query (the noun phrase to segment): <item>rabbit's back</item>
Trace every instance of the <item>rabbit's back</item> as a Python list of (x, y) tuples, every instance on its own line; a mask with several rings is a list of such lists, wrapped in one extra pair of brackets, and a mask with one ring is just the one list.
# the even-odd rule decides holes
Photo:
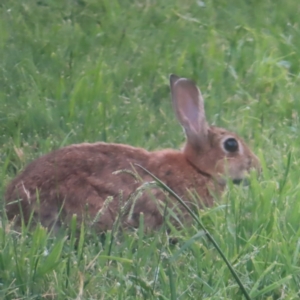
[[(130, 169), (132, 164), (144, 162), (148, 161), (149, 154), (146, 150), (124, 145), (100, 143), (93, 144), (83, 143), (62, 148), (45, 155), (30, 163), (9, 185), (6, 192), (5, 197), (7, 204), (7, 213), (9, 218), (19, 214), (21, 205), (23, 217), (28, 220), (32, 211), (36, 212), (44, 225), (47, 226), (51, 225), (62, 207), (61, 214), (71, 215), (76, 214), (81, 215), (84, 207), (88, 205), (89, 214), (93, 215), (102, 208), (104, 201), (110, 196), (115, 197), (118, 192), (121, 188), (125, 199), (135, 187), (137, 185), (132, 176), (117, 176), (112, 173), (115, 171), (125, 169)], [(18, 204), (17, 199), (22, 200)], [(107, 226), (110, 227), (109, 221)], [(115, 205), (114, 201), (111, 205)]]
[[(60, 218), (67, 222), (74, 213), (81, 219), (85, 211), (90, 218), (94, 218), (105, 205), (105, 201), (108, 201), (107, 206), (97, 222), (97, 226), (102, 230), (110, 229), (120, 209), (129, 197), (141, 184), (129, 171), (136, 170), (142, 181), (152, 181), (151, 177), (139, 168), (136, 164), (143, 166), (167, 184), (180, 196), (185, 197), (188, 190), (197, 192), (208, 205), (212, 199), (206, 186), (209, 180), (187, 162), (182, 152), (173, 150), (166, 150), (150, 152), (140, 148), (135, 148), (127, 145), (98, 143), (93, 144), (83, 143), (85, 144), (72, 145), (52, 152), (34, 161), (8, 185), (6, 196), (6, 203), (12, 202), (7, 207), (7, 213), (10, 218), (19, 214), (21, 204), (23, 217), (28, 220), (32, 212), (39, 218), (44, 226), (52, 226)], [(164, 201), (166, 196), (158, 187), (151, 190), (143, 192), (138, 200), (134, 205), (132, 220), (126, 220), (129, 226), (138, 226), (139, 216), (143, 211), (146, 226), (153, 228), (161, 226), (162, 218), (154, 198)], [(126, 170), (117, 174), (113, 173), (120, 170)], [(20, 203), (13, 202), (17, 199), (21, 199)], [(108, 197), (112, 197), (110, 202)]]

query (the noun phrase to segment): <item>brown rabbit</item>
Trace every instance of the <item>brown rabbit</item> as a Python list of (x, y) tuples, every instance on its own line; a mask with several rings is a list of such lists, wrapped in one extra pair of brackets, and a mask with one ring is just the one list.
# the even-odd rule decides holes
[[(205, 205), (210, 207), (213, 203), (213, 195), (218, 195), (223, 191), (226, 181), (226, 177), (232, 179), (234, 183), (240, 182), (251, 168), (260, 169), (260, 165), (257, 158), (237, 135), (226, 130), (208, 125), (205, 116), (203, 99), (197, 86), (190, 80), (171, 74), (170, 85), (173, 105), (177, 118), (185, 130), (187, 141), (182, 151), (164, 150), (152, 152), (143, 149), (120, 144), (109, 144), (100, 142), (92, 144), (86, 143), (72, 145), (59, 149), (41, 157), (30, 163), (23, 172), (10, 182), (5, 195), (7, 214), (10, 219), (21, 215), (26, 223), (31, 216), (36, 220), (40, 220), (43, 226), (59, 228), (61, 223), (68, 222), (75, 213), (78, 219), (93, 220), (92, 224), (101, 232), (111, 228), (125, 202), (141, 184), (128, 172), (114, 172), (120, 170), (130, 170), (136, 172), (144, 183), (153, 179), (135, 164), (141, 165), (160, 179), (178, 194), (191, 207), (197, 198), (199, 207)], [(162, 210), (157, 201), (166, 202), (167, 196), (163, 191), (157, 188), (143, 190), (139, 196), (123, 215), (122, 222), (123, 226), (139, 226), (140, 212), (144, 214), (145, 228), (154, 229), (159, 227), (163, 224)], [(184, 213), (178, 218), (182, 221), (188, 221), (188, 215)], [(172, 198), (168, 203), (172, 207), (178, 204)]]

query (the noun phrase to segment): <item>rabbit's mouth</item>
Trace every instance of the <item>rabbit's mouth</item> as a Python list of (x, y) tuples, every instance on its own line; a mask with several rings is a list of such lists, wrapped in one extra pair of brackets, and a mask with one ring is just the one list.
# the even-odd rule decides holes
[(246, 178), (242, 178), (244, 179), (234, 179), (232, 180), (234, 184), (238, 185), (242, 184), (244, 186), (248, 186), (249, 184), (249, 180)]
[(238, 185), (242, 183), (243, 181), (243, 179), (233, 179), (233, 183)]

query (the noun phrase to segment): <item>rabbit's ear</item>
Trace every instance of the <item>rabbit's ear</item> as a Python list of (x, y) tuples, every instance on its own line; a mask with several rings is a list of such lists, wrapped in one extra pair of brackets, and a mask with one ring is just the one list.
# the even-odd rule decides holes
[(205, 116), (204, 105), (203, 99), (200, 91), (193, 81), (185, 78), (181, 78), (177, 76), (172, 74), (170, 77), (170, 84), (173, 106), (179, 121), (184, 128), (186, 133), (187, 138), (190, 143), (197, 147), (204, 145), (206, 141), (207, 137), (208, 127)]

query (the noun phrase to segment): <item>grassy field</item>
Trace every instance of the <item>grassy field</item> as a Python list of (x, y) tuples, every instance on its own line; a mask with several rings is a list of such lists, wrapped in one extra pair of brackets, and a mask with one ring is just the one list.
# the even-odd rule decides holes
[[(294, 0), (279, 1), (269, 0), (164, 1), (146, 0), (65, 0), (2, 0), (0, 4), (0, 142), (1, 190), (4, 191), (7, 182), (31, 160), (53, 149), (73, 143), (101, 141), (125, 143), (150, 149), (179, 148), (184, 140), (181, 128), (176, 121), (171, 108), (168, 81), (169, 74), (173, 73), (194, 79), (200, 86), (206, 102), (206, 113), (210, 122), (234, 131), (244, 138), (262, 161), (263, 175), (258, 181), (254, 177), (249, 188), (229, 186), (223, 198), (216, 202), (214, 207), (200, 211), (201, 219), (235, 269), (251, 299), (300, 299), (300, 187), (299, 183), (300, 151), (299, 119), (300, 103), (300, 4)], [(20, 234), (14, 231), (1, 212), (0, 241), (0, 299), (245, 299), (237, 283), (219, 254), (197, 225), (173, 233), (180, 242), (171, 246), (163, 229), (154, 235), (145, 236), (141, 228), (135, 232), (126, 233), (121, 237), (109, 232), (104, 240), (83, 226), (77, 242), (71, 226), (68, 238), (50, 236), (41, 226), (28, 232), (24, 226)]]

